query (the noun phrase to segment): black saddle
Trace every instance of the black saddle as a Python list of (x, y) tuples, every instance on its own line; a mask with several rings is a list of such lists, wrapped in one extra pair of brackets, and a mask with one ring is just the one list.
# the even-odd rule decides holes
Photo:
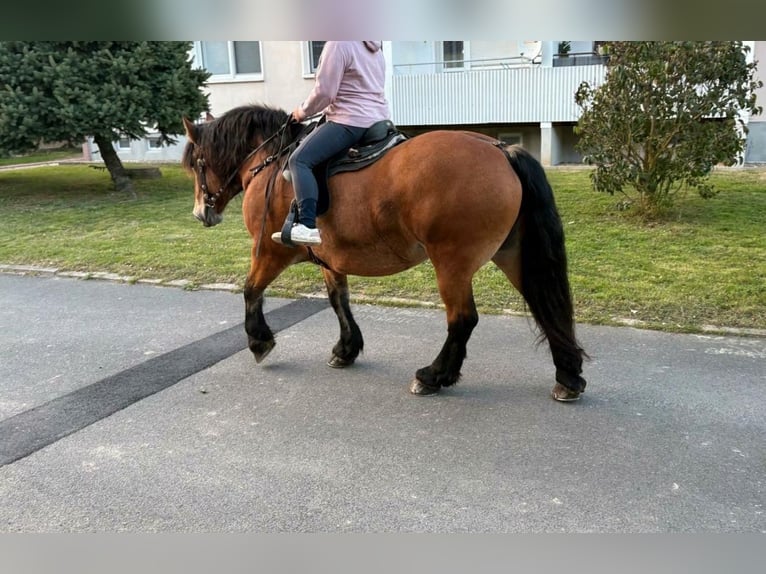
[[(397, 145), (410, 138), (402, 132), (389, 120), (383, 120), (370, 126), (357, 144), (345, 151), (316, 166), (313, 171), (319, 190), (317, 209), (318, 216), (325, 213), (329, 207), (329, 179), (339, 173), (361, 170), (377, 161)], [(298, 136), (297, 147), (301, 140), (322, 123), (323, 118), (310, 129), (304, 131)]]
[[(390, 120), (383, 120), (369, 127), (360, 141), (344, 153), (330, 159), (325, 167), (325, 179), (338, 173), (358, 170), (368, 166), (378, 160), (389, 150), (406, 139), (408, 137), (400, 132)], [(315, 168), (315, 175), (318, 175)], [(319, 175), (323, 174), (320, 170)]]

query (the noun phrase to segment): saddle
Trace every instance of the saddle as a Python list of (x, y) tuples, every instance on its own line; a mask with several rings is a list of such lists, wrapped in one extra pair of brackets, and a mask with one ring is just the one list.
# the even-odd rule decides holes
[[(336, 174), (360, 170), (374, 163), (396, 146), (410, 137), (399, 131), (391, 120), (382, 120), (369, 127), (357, 144), (345, 151), (316, 166), (313, 171), (318, 187), (317, 215), (323, 215), (329, 208), (329, 179)], [(297, 204), (294, 199), (282, 229), (283, 243), (290, 245), (290, 230), (297, 216)], [(307, 125), (298, 135), (291, 152), (300, 145), (300, 141), (320, 125), (325, 120), (324, 116), (320, 121)]]

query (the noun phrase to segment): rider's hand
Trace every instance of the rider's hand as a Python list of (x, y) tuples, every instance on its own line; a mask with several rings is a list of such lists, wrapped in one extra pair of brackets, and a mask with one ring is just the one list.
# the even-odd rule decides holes
[(291, 113), (291, 119), (296, 122), (302, 122), (306, 117), (305, 113), (300, 105)]

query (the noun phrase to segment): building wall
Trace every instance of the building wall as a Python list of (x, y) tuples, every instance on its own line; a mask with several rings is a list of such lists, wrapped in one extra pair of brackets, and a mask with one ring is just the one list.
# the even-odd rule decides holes
[(764, 113), (749, 118), (748, 127), (747, 143), (745, 154), (745, 164), (766, 164), (766, 41), (754, 41), (753, 57), (758, 63), (757, 73), (760, 79), (764, 82), (764, 86), (756, 91), (756, 104), (764, 108)]
[(437, 68), (435, 62), (436, 56), (434, 43), (429, 41), (398, 41), (391, 44), (391, 60), (387, 63), (393, 75), (418, 75), (435, 73)]
[(261, 41), (263, 68), (263, 80), (254, 82), (219, 82), (209, 83), (208, 88), (212, 114), (216, 117), (237, 106), (251, 104), (262, 104), (283, 109), (289, 113), (308, 96), (313, 86), (313, 75), (304, 74), (305, 57), (304, 50), (305, 43), (300, 41)]
[(757, 71), (757, 75), (764, 85), (756, 91), (757, 104), (764, 108), (764, 113), (750, 118), (750, 121), (756, 123), (766, 123), (766, 41), (754, 41), (753, 59), (758, 62)]

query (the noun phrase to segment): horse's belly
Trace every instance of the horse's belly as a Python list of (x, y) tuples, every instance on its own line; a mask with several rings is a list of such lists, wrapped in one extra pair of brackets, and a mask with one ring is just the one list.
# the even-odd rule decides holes
[(350, 275), (365, 276), (388, 276), (404, 271), (419, 264), (427, 259), (427, 254), (421, 245), (416, 244), (405, 250), (400, 249), (393, 251), (380, 245), (364, 249), (355, 248), (349, 249), (332, 250), (325, 260), (332, 269), (338, 272)]

